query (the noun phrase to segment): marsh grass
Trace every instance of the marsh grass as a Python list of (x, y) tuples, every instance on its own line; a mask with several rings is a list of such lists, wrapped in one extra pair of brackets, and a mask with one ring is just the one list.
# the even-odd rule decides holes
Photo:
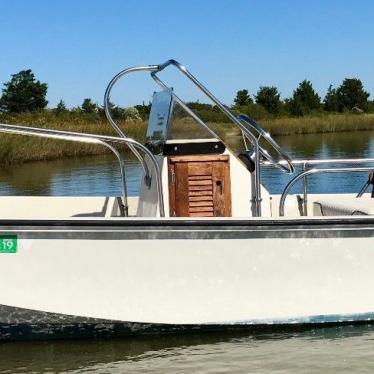
[[(111, 152), (106, 148), (101, 146), (17, 135), (0, 134), (0, 163), (17, 163), (30, 161), (56, 159), (67, 157), (76, 157), (105, 154)], [(327, 133), (370, 130), (374, 130), (374, 114), (326, 114), (321, 116), (294, 118), (283, 118), (265, 119), (258, 122), (273, 135), (278, 136), (298, 134)], [(53, 112), (41, 113), (30, 113), (19, 115), (2, 115), (0, 119), (1, 123), (24, 125), (78, 132), (109, 135), (117, 135), (105, 120), (79, 116), (73, 116), (69, 114), (65, 116), (56, 116)], [(172, 125), (172, 138), (181, 138), (209, 137), (209, 133), (197, 125), (190, 119), (179, 119)], [(145, 138), (146, 126), (145, 121), (127, 121), (120, 124), (128, 136), (143, 142)], [(234, 125), (227, 123), (212, 123), (208, 126), (225, 140), (241, 134)], [(122, 148), (127, 156), (131, 158), (131, 153), (126, 148)]]
[[(67, 141), (55, 140), (31, 136), (9, 135), (11, 134), (0, 133), (0, 163), (17, 163), (29, 161), (46, 160), (68, 157), (79, 157), (93, 155), (107, 154), (111, 152), (104, 146)], [(93, 119), (68, 115), (64, 116), (57, 116), (52, 113), (47, 113), (42, 115), (35, 113), (27, 113), (22, 115), (4, 116), (0, 119), (1, 123), (30, 126), (82, 133), (87, 133), (117, 136), (115, 132), (105, 120)], [(146, 130), (146, 126), (144, 122), (127, 122), (120, 124), (126, 134), (140, 140), (144, 139)], [(119, 149), (130, 155), (129, 149), (121, 145)]]
[(279, 118), (261, 121), (262, 125), (272, 134), (277, 136), (286, 135), (303, 134), (322, 133), (351, 132), (369, 130), (374, 130), (374, 114), (328, 114), (314, 117), (288, 118)]

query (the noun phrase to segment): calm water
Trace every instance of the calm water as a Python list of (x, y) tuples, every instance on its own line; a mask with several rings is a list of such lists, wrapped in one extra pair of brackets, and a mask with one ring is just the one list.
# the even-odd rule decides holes
[[(25, 343), (9, 343), (0, 345), (0, 372), (8, 373), (27, 372), (58, 372), (81, 373), (87, 372), (110, 373), (222, 373), (275, 372), (279, 373), (374, 372), (374, 325), (323, 328), (301, 331), (266, 334), (235, 333), (209, 334), (99, 341), (89, 341)], [(3, 168), (0, 172), (0, 194), (38, 195), (120, 195), (118, 166), (110, 157), (96, 157), (87, 159), (33, 163), (11, 168)], [(333, 135), (316, 135), (283, 137), (278, 139), (294, 158), (374, 157), (374, 131)], [(326, 191), (336, 191), (357, 192), (366, 179), (366, 173), (359, 175), (328, 175), (310, 178), (310, 190), (315, 192)], [(265, 170), (263, 174), (266, 185), (271, 192), (280, 192), (289, 177), (276, 171)], [(127, 176), (130, 195), (136, 195), (139, 188), (140, 178), (140, 166), (134, 162), (128, 162)]]
[[(70, 159), (54, 161), (29, 163), (15, 167), (0, 167), (0, 195), (94, 195), (116, 195), (120, 196), (121, 192), (119, 183), (120, 179), (118, 164), (112, 157), (106, 156), (78, 159)], [(350, 133), (315, 135), (282, 137), (277, 140), (285, 148), (291, 157), (295, 159), (332, 158), (347, 158), (374, 157), (374, 132), (361, 132), (357, 133)], [(351, 173), (350, 175), (330, 174), (309, 177), (309, 191), (314, 192), (357, 192), (367, 179), (367, 173)], [(288, 175), (272, 168), (264, 168), (262, 173), (264, 183), (271, 193), (281, 193), (285, 185), (291, 179)], [(141, 175), (141, 167), (136, 161), (128, 161), (126, 170), (129, 195), (137, 195), (139, 190)]]
[(262, 373), (266, 372), (287, 373), (340, 373), (373, 372), (374, 368), (373, 350), (374, 346), (374, 326), (347, 326), (343, 328), (312, 329), (307, 332), (276, 334), (239, 335), (217, 334), (115, 340), (30, 343), (9, 343), (0, 345), (0, 371), (7, 373), (41, 372), (90, 373), (191, 373)]

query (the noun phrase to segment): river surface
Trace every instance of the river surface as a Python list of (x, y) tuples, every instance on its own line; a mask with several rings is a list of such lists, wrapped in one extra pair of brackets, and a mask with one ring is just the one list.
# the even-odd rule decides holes
[[(111, 156), (93, 157), (27, 163), (17, 166), (0, 166), (0, 195), (21, 195), (90, 196), (121, 195), (120, 176), (118, 162)], [(277, 139), (292, 158), (297, 159), (357, 158), (370, 157), (374, 158), (374, 132), (364, 131), (355, 133), (326, 134), (290, 136), (281, 137)], [(353, 173), (349, 174), (327, 174), (309, 177), (308, 187), (310, 192), (357, 192), (366, 180), (367, 173)], [(265, 186), (272, 193), (281, 193), (286, 183), (290, 180), (290, 176), (276, 169), (267, 167), (262, 169), (262, 175)], [(127, 160), (126, 165), (126, 177), (129, 195), (133, 196), (138, 194), (142, 174), (140, 164), (134, 160)]]
[[(86, 373), (90, 372), (105, 373), (256, 373), (274, 372), (279, 373), (331, 373), (374, 372), (374, 325), (361, 325), (312, 329), (301, 331), (262, 333), (214, 333), (115, 340), (8, 343), (0, 345), (0, 373), (51, 372)], [(20, 166), (2, 167), (0, 171), (0, 194), (5, 195), (120, 195), (118, 164), (110, 157), (102, 156), (77, 160), (73, 159), (25, 164)], [(295, 158), (347, 158), (374, 157), (374, 132), (348, 133), (282, 137), (277, 140)], [(324, 175), (309, 179), (309, 190), (315, 192), (357, 192), (367, 178), (366, 173), (346, 175)], [(271, 193), (279, 193), (290, 177), (274, 170), (263, 170), (264, 183)], [(130, 196), (138, 193), (142, 170), (136, 162), (128, 161), (126, 170)]]

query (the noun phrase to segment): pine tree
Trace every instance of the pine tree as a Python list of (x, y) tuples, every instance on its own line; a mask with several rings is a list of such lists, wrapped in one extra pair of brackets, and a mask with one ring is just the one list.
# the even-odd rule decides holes
[(235, 96), (234, 102), (236, 106), (245, 106), (253, 103), (253, 101), (250, 96), (248, 90), (244, 89), (237, 91), (236, 98)]
[(4, 84), (5, 87), (2, 91), (2, 96), (0, 99), (0, 110), (7, 112), (16, 113), (36, 111), (44, 109), (48, 103), (46, 99), (47, 89), (47, 84), (35, 79), (35, 77), (31, 69), (27, 69), (13, 75), (10, 81)]
[(272, 114), (276, 114), (279, 112), (281, 105), (280, 95), (278, 92), (277, 88), (273, 86), (269, 87), (265, 86), (264, 87), (260, 87), (255, 97), (256, 103), (262, 105), (268, 112)]
[(94, 114), (98, 112), (98, 108), (96, 104), (92, 102), (93, 101), (89, 98), (85, 98), (82, 104), (81, 109), (83, 113), (90, 114)]
[(54, 112), (58, 115), (65, 113), (68, 111), (65, 104), (63, 100), (60, 100), (55, 109), (54, 108)]
[(293, 92), (293, 96), (288, 102), (288, 106), (291, 114), (301, 116), (312, 113), (312, 111), (320, 109), (321, 105), (321, 100), (319, 96), (315, 91), (310, 81), (304, 79), (299, 85), (297, 89)]
[(327, 91), (326, 95), (324, 99), (324, 109), (327, 111), (331, 112), (335, 112), (339, 111), (339, 98), (337, 92), (338, 91), (331, 86), (333, 85), (330, 85)]
[(362, 83), (360, 79), (352, 78), (346, 78), (341, 85), (337, 90), (337, 94), (339, 103), (339, 110), (344, 111), (348, 110), (349, 111), (355, 108), (358, 108), (362, 110), (367, 111), (368, 107), (368, 99), (370, 95), (369, 93), (365, 91)]

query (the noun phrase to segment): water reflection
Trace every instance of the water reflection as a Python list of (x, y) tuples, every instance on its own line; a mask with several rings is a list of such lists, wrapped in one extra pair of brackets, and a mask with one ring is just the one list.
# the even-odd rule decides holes
[[(23, 191), (29, 191), (36, 195), (51, 195), (51, 181), (56, 172), (55, 166), (47, 162), (43, 163), (32, 163), (9, 167), (7, 166), (2, 166), (0, 180), (5, 189), (9, 189), (9, 192), (14, 191), (15, 194), (22, 194)], [(38, 171), (36, 175), (35, 171), (36, 167)]]
[(279, 142), (289, 153), (294, 158), (352, 158), (373, 157), (374, 132), (370, 131), (360, 131), (362, 132), (330, 133), (286, 136), (277, 138)]
[[(43, 162), (34, 162), (16, 166), (2, 166), (0, 170), (0, 195), (6, 195), (89, 195), (121, 195), (120, 175), (117, 161), (109, 156), (94, 157)], [(320, 134), (285, 136), (276, 140), (285, 148), (292, 158), (297, 159), (332, 158), (349, 158), (374, 157), (374, 132), (364, 131), (353, 133)], [(309, 177), (309, 192), (345, 192), (356, 193), (367, 179), (367, 173), (352, 173), (350, 174), (327, 174)], [(263, 168), (262, 175), (264, 184), (271, 193), (281, 193), (286, 183), (290, 180), (290, 176), (272, 168)], [(139, 164), (135, 161), (128, 161), (126, 165), (126, 173), (129, 195), (138, 195), (142, 172)], [(236, 149), (242, 148), (242, 138), (233, 135), (230, 139), (230, 146)], [(302, 187), (297, 186), (295, 191), (300, 192)]]
[[(276, 140), (287, 150), (292, 159), (318, 159), (351, 158), (374, 158), (374, 132), (370, 131), (365, 131), (361, 132), (356, 132), (320, 134), (298, 135), (280, 137)], [(367, 172), (362, 173), (338, 174), (321, 174), (308, 177), (308, 188), (309, 192), (320, 193), (332, 193), (336, 192), (357, 193), (367, 179)], [(263, 168), (263, 180), (265, 185), (271, 193), (281, 193), (286, 183), (290, 180), (290, 176), (283, 173), (277, 173), (273, 170), (269, 168)], [(293, 192), (301, 193), (301, 186), (300, 184), (292, 190)], [(368, 166), (373, 165), (373, 163), (365, 165), (360, 166)], [(318, 166), (321, 167), (329, 167), (329, 165)], [(296, 171), (298, 172), (302, 171), (300, 167)], [(345, 164), (345, 166), (354, 166)]]
[(188, 372), (214, 373), (219, 372), (240, 372), (284, 370), (297, 372), (318, 371), (329, 366), (334, 370), (373, 369), (374, 363), (370, 359), (372, 352), (372, 341), (374, 337), (374, 326), (364, 325), (360, 326), (346, 326), (312, 329), (304, 331), (270, 333), (212, 333), (125, 339), (119, 340), (37, 342), (0, 344), (0, 369), (1, 373), (48, 372), (86, 372), (90, 371), (118, 373), (129, 372), (161, 372), (165, 373)]
[[(40, 195), (65, 196), (69, 195), (80, 196), (90, 196), (121, 195), (120, 174), (118, 161), (109, 156), (99, 156), (86, 158), (36, 162), (26, 163), (21, 165), (5, 166), (1, 166), (0, 171), (0, 193), (3, 195)], [(138, 193), (141, 179), (141, 169), (139, 164), (134, 161), (126, 161), (126, 178), (130, 195), (134, 195)]]

